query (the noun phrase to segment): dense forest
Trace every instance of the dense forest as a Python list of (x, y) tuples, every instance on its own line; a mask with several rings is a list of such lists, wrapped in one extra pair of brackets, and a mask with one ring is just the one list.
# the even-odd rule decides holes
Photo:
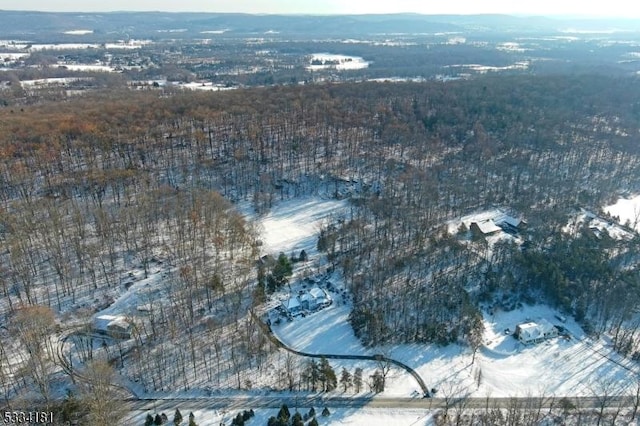
[[(351, 217), (323, 228), (318, 244), (334, 267), (342, 272), (355, 301), (351, 321), (357, 335), (367, 344), (416, 341), (446, 343), (462, 339), (476, 345), (482, 328), (479, 303), (498, 295), (520, 299), (544, 298), (582, 320), (605, 325), (626, 320), (638, 297), (637, 244), (603, 239), (596, 241), (584, 230), (572, 236), (562, 231), (572, 209), (584, 207), (595, 211), (622, 191), (638, 191), (640, 166), (640, 84), (639, 80), (586, 75), (569, 77), (504, 76), (431, 83), (370, 83), (277, 87), (209, 93), (111, 91), (60, 102), (0, 109), (0, 290), (10, 333), (19, 333), (20, 311), (38, 305), (70, 318), (88, 317), (96, 305), (106, 305), (127, 288), (122, 276), (132, 268), (140, 268), (146, 275), (162, 264), (171, 265), (164, 293), (149, 296), (148, 304), (159, 303), (138, 331), (122, 371), (148, 389), (189, 388), (202, 365), (212, 378), (227, 377), (234, 388), (251, 386), (239, 373), (244, 367), (259, 368), (272, 347), (245, 313), (255, 301), (257, 236), (233, 203), (249, 203), (259, 214), (267, 211), (279, 200), (319, 193), (352, 200)], [(494, 206), (506, 207), (527, 218), (530, 250), (507, 244), (487, 252), (484, 239), (472, 237), (466, 229), (452, 235), (442, 225), (449, 219)], [(221, 359), (220, 345), (233, 348), (228, 359)], [(15, 383), (3, 380), (3, 394), (11, 394)], [(634, 338), (620, 331), (620, 348)], [(621, 294), (629, 294), (628, 303), (615, 303)], [(468, 291), (471, 283), (480, 283), (476, 291)], [(4, 366), (9, 352), (0, 350)], [(177, 365), (167, 377), (166, 365)]]

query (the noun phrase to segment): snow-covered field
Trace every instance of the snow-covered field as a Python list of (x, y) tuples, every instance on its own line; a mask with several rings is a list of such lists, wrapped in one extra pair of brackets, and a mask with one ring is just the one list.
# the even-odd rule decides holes
[(115, 72), (116, 70), (112, 67), (107, 65), (93, 64), (72, 64), (60, 63), (58, 65), (72, 71), (77, 71), (100, 72)]
[(92, 30), (80, 29), (76, 30), (72, 30), (64, 31), (63, 34), (72, 35), (82, 35), (93, 34), (94, 31)]
[(237, 86), (226, 87), (225, 85), (217, 84), (209, 82), (193, 82), (189, 83), (182, 83), (174, 86), (186, 89), (204, 91), (223, 91), (237, 89)]
[(329, 200), (318, 198), (301, 198), (280, 203), (266, 215), (255, 219), (263, 244), (263, 252), (274, 254), (281, 252), (288, 254), (293, 250), (306, 250), (308, 254), (317, 254), (316, 247), (320, 226), (331, 218), (343, 215), (348, 204), (347, 200)]
[(318, 54), (313, 54), (309, 60), (309, 64), (306, 68), (311, 71), (315, 71), (328, 69), (345, 70), (354, 70), (367, 68), (369, 66), (369, 62), (365, 61), (362, 57), (349, 56), (345, 55), (324, 53), (316, 53)]

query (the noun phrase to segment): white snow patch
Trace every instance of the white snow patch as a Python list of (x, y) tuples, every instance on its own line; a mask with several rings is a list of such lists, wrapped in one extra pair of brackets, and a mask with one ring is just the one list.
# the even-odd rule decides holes
[(230, 90), (237, 89), (237, 86), (232, 86), (228, 87), (224, 85), (211, 83), (212, 82), (192, 82), (188, 83), (181, 83), (174, 86), (182, 88), (191, 90), (208, 91), (225, 91)]
[(92, 30), (86, 30), (81, 29), (77, 30), (74, 30), (64, 31), (63, 34), (72, 35), (82, 35), (93, 34), (94, 31)]
[(6, 53), (2, 52), (4, 53), (0, 53), (0, 62), (5, 63), (13, 63), (22, 59), (29, 57), (31, 55), (28, 53)]
[(506, 43), (501, 43), (495, 48), (498, 50), (506, 51), (511, 52), (524, 52), (532, 49), (529, 49), (523, 48), (519, 43), (513, 42), (504, 42)]
[(288, 253), (293, 250), (305, 250), (308, 254), (317, 253), (316, 246), (320, 228), (323, 222), (333, 216), (342, 216), (348, 204), (347, 200), (326, 200), (318, 198), (304, 198), (281, 202), (266, 215), (256, 219), (257, 227), (260, 232), (263, 244), (263, 251), (267, 253), (276, 253), (281, 252)]
[(30, 80), (24, 80), (20, 82), (23, 87), (54, 86), (63, 86), (72, 83), (82, 81), (90, 81), (90, 78), (78, 78), (60, 77), (58, 78), (49, 78)]
[(518, 61), (511, 65), (505, 66), (490, 66), (478, 64), (461, 64), (445, 66), (448, 68), (463, 68), (471, 70), (476, 72), (482, 74), (489, 72), (495, 72), (511, 70), (524, 70), (528, 69), (530, 65), (530, 61), (527, 60), (523, 61)]
[(59, 63), (58, 65), (67, 69), (71, 71), (77, 71), (100, 72), (114, 72), (116, 71), (113, 67), (105, 65), (91, 64), (73, 64)]
[(219, 30), (207, 30), (199, 32), (202, 34), (223, 34), (228, 31), (230, 30), (226, 29), (221, 29)]
[(351, 326), (348, 321), (348, 317), (351, 310), (347, 305), (339, 306), (335, 303), (329, 307), (304, 318), (298, 318), (291, 322), (283, 322), (280, 326), (276, 325), (272, 327), (274, 333), (286, 345), (303, 352), (318, 354), (357, 355), (372, 355), (373, 353), (362, 346), (361, 342), (356, 337)]
[(105, 43), (105, 48), (110, 49), (138, 49), (142, 47), (154, 43), (150, 40), (143, 40), (131, 39), (133, 40), (115, 42), (113, 43)]
[(49, 50), (73, 50), (99, 48), (100, 46), (99, 44), (91, 43), (62, 43), (58, 44), (33, 44), (29, 48), (27, 44), (24, 48), (27, 48), (32, 51)]
[(312, 54), (309, 60), (310, 65), (306, 67), (307, 70), (314, 71), (331, 69), (340, 70), (354, 70), (367, 68), (369, 66), (369, 62), (365, 61), (362, 57), (350, 56), (338, 54), (320, 53)]
[(604, 211), (613, 217), (617, 217), (620, 224), (625, 224), (628, 222), (633, 229), (640, 232), (640, 194), (629, 199), (621, 198), (615, 203), (604, 208)]

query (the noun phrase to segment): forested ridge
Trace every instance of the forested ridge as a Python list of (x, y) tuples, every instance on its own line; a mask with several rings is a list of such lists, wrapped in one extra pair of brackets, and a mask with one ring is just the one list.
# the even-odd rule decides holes
[[(447, 343), (461, 337), (476, 342), (481, 325), (477, 298), (490, 297), (497, 291), (531, 297), (542, 295), (570, 312), (614, 318), (626, 316), (605, 298), (619, 293), (608, 290), (613, 279), (621, 292), (638, 282), (632, 243), (616, 243), (602, 249), (619, 259), (617, 266), (604, 254), (590, 275), (573, 276), (564, 256), (556, 260), (550, 248), (581, 249), (561, 232), (571, 208), (584, 207), (596, 210), (622, 190), (639, 190), (640, 81), (587, 75), (570, 77), (501, 76), (447, 82), (386, 84), (372, 83), (275, 87), (212, 93), (150, 92), (109, 92), (61, 102), (0, 109), (0, 289), (7, 318), (26, 305), (46, 305), (56, 312), (73, 315), (126, 290), (118, 277), (134, 265), (148, 272), (161, 262), (177, 267), (168, 277), (161, 309), (152, 310), (124, 371), (150, 389), (189, 388), (203, 365), (212, 381), (225, 373), (236, 387), (246, 386), (239, 373), (244, 366), (258, 367), (272, 348), (245, 316), (255, 287), (256, 234), (231, 203), (247, 201), (259, 212), (265, 212), (278, 200), (319, 193), (352, 199), (351, 218), (324, 228), (320, 246), (343, 274), (355, 301), (351, 324), (365, 343), (428, 341)], [(441, 227), (447, 220), (494, 205), (511, 209), (527, 218), (533, 248), (527, 253), (506, 245), (488, 257), (481, 238), (464, 245), (465, 234), (451, 235)], [(550, 258), (559, 263), (555, 282), (535, 264), (550, 267)], [(229, 359), (220, 359), (220, 345), (234, 348)], [(611, 270), (624, 264), (624, 280)], [(474, 281), (483, 288), (472, 294), (467, 290)], [(586, 294), (578, 305), (566, 298)], [(235, 327), (236, 333), (222, 334), (223, 327)], [(167, 378), (166, 365), (177, 365)], [(583, 293), (600, 289), (598, 296)], [(183, 347), (161, 344), (176, 341)]]

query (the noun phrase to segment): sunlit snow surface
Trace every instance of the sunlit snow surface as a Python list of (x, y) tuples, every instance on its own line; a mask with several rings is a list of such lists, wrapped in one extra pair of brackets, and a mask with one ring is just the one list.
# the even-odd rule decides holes
[[(362, 57), (349, 56), (345, 55), (324, 53), (318, 53), (312, 55), (309, 61), (310, 65), (305, 68), (311, 71), (315, 71), (327, 69), (346, 70), (354, 70), (367, 68), (369, 66), (369, 62), (365, 61)], [(313, 64), (312, 61), (321, 62), (323, 64)]]
[(336, 218), (345, 214), (348, 204), (347, 200), (329, 200), (318, 198), (306, 198), (292, 200), (280, 203), (267, 214), (256, 219), (263, 244), (262, 252), (274, 254), (281, 252), (288, 254), (293, 250), (305, 249), (308, 253), (317, 252), (316, 246), (320, 228), (323, 223), (329, 221), (332, 217)]
[(640, 195), (639, 195), (629, 199), (621, 198), (614, 204), (606, 207), (603, 210), (614, 217), (619, 217), (619, 224), (625, 224), (627, 223), (634, 227), (636, 231), (640, 231)]
[[(609, 380), (617, 383), (618, 392), (629, 393), (636, 374), (640, 371), (633, 363), (618, 356), (604, 339), (591, 341), (571, 318), (563, 322), (559, 320), (561, 313), (545, 305), (524, 306), (510, 311), (495, 310), (483, 312), (485, 328), (483, 347), (478, 351), (472, 365), (473, 356), (469, 347), (455, 344), (444, 347), (430, 344), (409, 344), (387, 347), (365, 348), (355, 336), (348, 320), (350, 305), (334, 294), (334, 304), (327, 309), (274, 326), (273, 330), (282, 341), (295, 349), (316, 354), (372, 354), (381, 353), (403, 362), (417, 370), (429, 386), (449, 394), (501, 397), (535, 395), (555, 396), (574, 395), (592, 395)], [(323, 222), (328, 214), (345, 214), (346, 202), (310, 198), (278, 204), (269, 214), (259, 219), (265, 248), (272, 252), (306, 249), (315, 251), (319, 224)], [(572, 334), (570, 339), (556, 338), (534, 345), (523, 345), (511, 336), (517, 324), (543, 319), (566, 328)], [(396, 371), (389, 380), (385, 395), (410, 395), (417, 387), (415, 380), (404, 372)], [(503, 212), (496, 210), (477, 214), (462, 219), (496, 218)], [(329, 279), (338, 290), (343, 287), (339, 274), (335, 272)], [(460, 225), (458, 221), (449, 225), (454, 229)]]

